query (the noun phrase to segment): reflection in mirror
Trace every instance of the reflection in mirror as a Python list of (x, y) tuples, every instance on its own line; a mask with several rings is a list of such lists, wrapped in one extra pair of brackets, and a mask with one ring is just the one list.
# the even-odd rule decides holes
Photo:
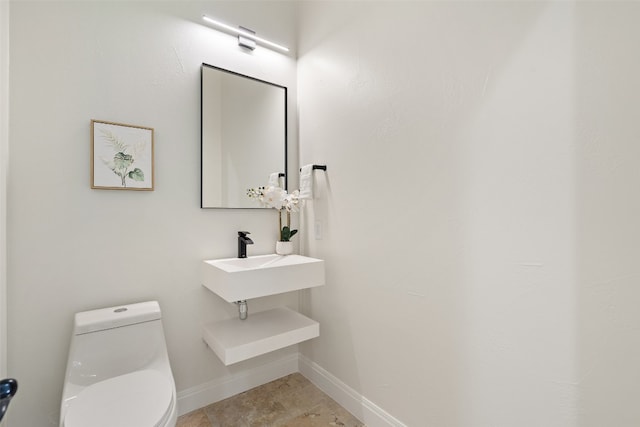
[(256, 202), (246, 196), (247, 189), (268, 184), (271, 175), (277, 173), (283, 176), (280, 180), (282, 186), (286, 189), (286, 105), (287, 88), (209, 65), (203, 63), (201, 94), (202, 106), (201, 131), (202, 137), (201, 208), (257, 208)]

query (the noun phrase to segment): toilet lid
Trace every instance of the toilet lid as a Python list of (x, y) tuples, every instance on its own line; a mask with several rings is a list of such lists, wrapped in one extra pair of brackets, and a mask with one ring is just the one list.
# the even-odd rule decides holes
[(167, 378), (158, 371), (148, 370), (143, 370), (116, 377), (91, 385), (78, 394), (77, 398), (72, 401), (64, 421), (64, 427), (155, 427), (162, 426), (166, 420), (171, 409), (173, 393), (173, 388)]

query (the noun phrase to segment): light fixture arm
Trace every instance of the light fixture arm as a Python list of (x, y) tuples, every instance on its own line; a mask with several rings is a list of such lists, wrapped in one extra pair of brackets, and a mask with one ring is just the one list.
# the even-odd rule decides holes
[(236, 28), (232, 26), (211, 18), (203, 14), (203, 20), (216, 26), (238, 35), (239, 44), (242, 46), (254, 50), (256, 42), (285, 52), (290, 50), (286, 47), (278, 44), (257, 36), (253, 31), (242, 27)]
[(247, 33), (253, 34), (253, 37), (249, 37), (243, 34), (238, 33), (240, 34), (237, 35), (238, 39), (238, 44), (241, 46), (251, 50), (254, 50), (256, 47), (255, 32), (251, 30), (241, 26), (239, 28), (243, 31)]

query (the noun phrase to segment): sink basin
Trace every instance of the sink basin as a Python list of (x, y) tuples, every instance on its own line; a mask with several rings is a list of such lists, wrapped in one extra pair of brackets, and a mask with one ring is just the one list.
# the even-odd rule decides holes
[(298, 255), (285, 255), (270, 254), (243, 258), (233, 258), (210, 260), (203, 261), (201, 275), (203, 285), (227, 301), (232, 302), (287, 292), (324, 285), (325, 279), (324, 260)]

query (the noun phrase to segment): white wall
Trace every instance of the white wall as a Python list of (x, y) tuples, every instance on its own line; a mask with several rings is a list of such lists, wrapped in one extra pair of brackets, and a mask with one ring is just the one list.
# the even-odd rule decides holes
[(9, 96), (9, 2), (0, 2), (0, 128), (0, 377), (4, 378), (7, 370), (6, 351), (7, 320), (6, 315), (7, 304), (6, 287), (6, 192), (8, 168), (8, 140)]
[[(327, 174), (316, 174), (318, 194), (304, 220), (303, 251), (327, 260), (327, 286), (305, 292), (302, 307), (323, 325), (320, 337), (302, 347), (305, 355), (408, 426), (627, 426), (640, 424), (640, 411), (634, 390), (640, 380), (639, 288), (640, 196), (638, 189), (640, 65), (638, 50), (640, 3), (583, 2), (301, 2), (298, 77), (301, 163), (327, 163)], [(323, 229), (322, 241), (310, 238), (319, 223)]]
[[(294, 4), (286, 2), (11, 2), (10, 127), (11, 170), (9, 177), (8, 213), (9, 373), (20, 381), (20, 390), (9, 411), (11, 426), (57, 425), (61, 391), (74, 312), (89, 309), (157, 298), (163, 310), (165, 334), (179, 392), (246, 371), (297, 352), (293, 347), (226, 368), (200, 339), (202, 322), (237, 316), (236, 307), (221, 300), (199, 285), (200, 260), (236, 255), (236, 230), (250, 230), (255, 243), (248, 252), (256, 254), (272, 252), (277, 235), (276, 214), (272, 211), (200, 210), (200, 64), (205, 62), (290, 87), (290, 105), (295, 105), (295, 53), (288, 57), (262, 48), (246, 54), (231, 37), (201, 24), (202, 13), (247, 26), (291, 46), (295, 44)], [(90, 120), (94, 118), (155, 128), (155, 192), (90, 190)], [(296, 294), (254, 301), (249, 309), (255, 311), (277, 305), (297, 306)], [(296, 146), (295, 109), (291, 109), (290, 141)]]
[(640, 265), (639, 261), (640, 224), (638, 220), (640, 212), (639, 192), (640, 124), (637, 113), (640, 96), (640, 54), (635, 47), (639, 36), (640, 4), (636, 2), (608, 4), (604, 2), (580, 4), (575, 17), (575, 47), (574, 77), (576, 113), (574, 123), (577, 140), (574, 156), (575, 162), (575, 252), (578, 332), (575, 340), (577, 348), (579, 425), (591, 427), (606, 425), (640, 425), (640, 408), (637, 402), (637, 388), (640, 381), (640, 310)]
[[(327, 286), (303, 293), (302, 307), (322, 324), (321, 336), (304, 347), (304, 354), (409, 426), (635, 426), (640, 420), (640, 408), (635, 402), (640, 346), (638, 304), (638, 139), (639, 60), (636, 46), (640, 5), (632, 3), (450, 2), (301, 2), (299, 62), (301, 162), (327, 163), (329, 172), (317, 174), (318, 194), (304, 216), (303, 251), (327, 259)], [(19, 378), (21, 389), (10, 410), (12, 426), (55, 425), (74, 311), (154, 298), (161, 302), (173, 369), (180, 391), (247, 370), (292, 353), (291, 348), (226, 369), (199, 339), (201, 322), (235, 315), (235, 309), (201, 288), (197, 272), (200, 259), (234, 255), (236, 229), (253, 231), (253, 254), (270, 252), (276, 236), (274, 212), (199, 210), (199, 66), (202, 61), (289, 86), (290, 107), (296, 103), (294, 60), (262, 49), (246, 55), (223, 35), (198, 24), (203, 12), (260, 30), (285, 43), (293, 44), (296, 20), (293, 4), (285, 2), (14, 2), (10, 9), (10, 166), (8, 204), (9, 375)], [(89, 120), (93, 118), (150, 126), (156, 129), (156, 191), (147, 193), (89, 190)], [(295, 108), (290, 108), (290, 159), (296, 159)], [(296, 302), (293, 295), (259, 301), (254, 309)], [(322, 225), (322, 240), (309, 239), (317, 221)]]

